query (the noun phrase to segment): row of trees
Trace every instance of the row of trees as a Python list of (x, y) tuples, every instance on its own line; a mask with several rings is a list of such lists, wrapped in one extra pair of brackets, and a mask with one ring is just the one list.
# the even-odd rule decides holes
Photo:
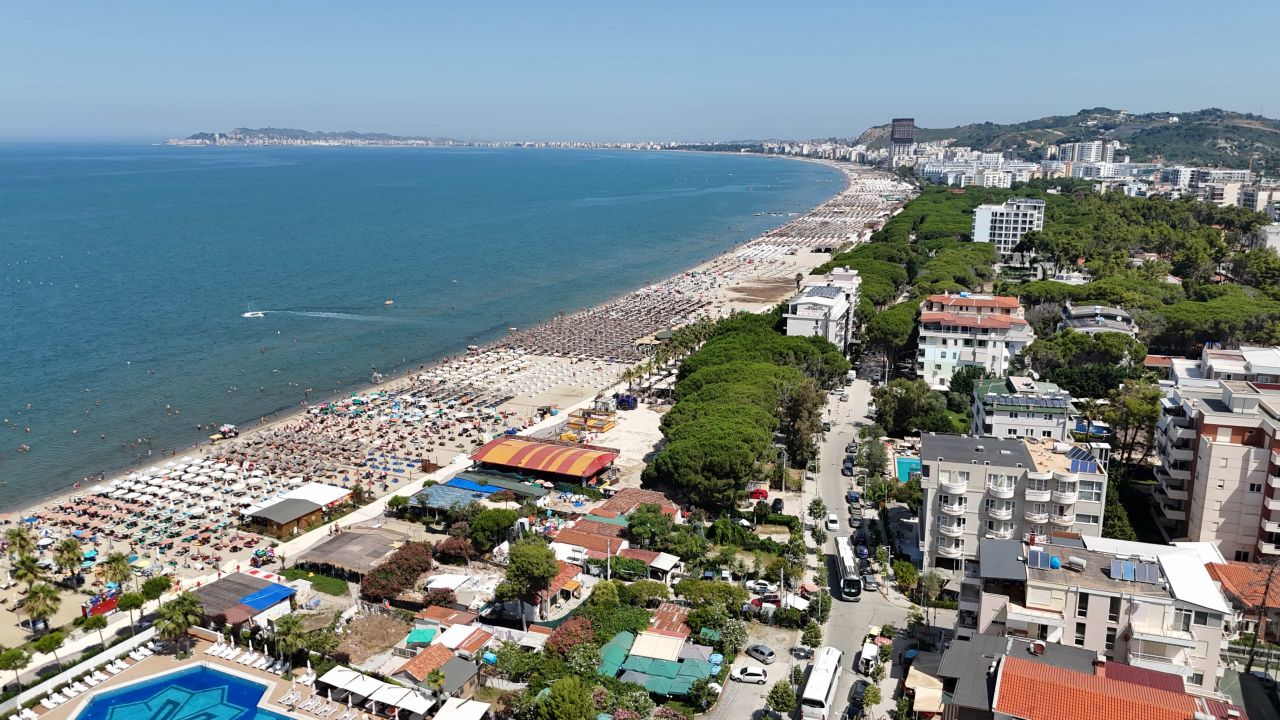
[(702, 347), (683, 361), (675, 390), (676, 404), (664, 417), (661, 428), (666, 442), (644, 472), (645, 483), (670, 485), (696, 506), (716, 510), (729, 508), (750, 480), (767, 478), (769, 468), (780, 460), (773, 443), (775, 431), (782, 437), (790, 464), (803, 466), (816, 455), (815, 436), (821, 432), (821, 409), (826, 400), (823, 390), (845, 376), (850, 366), (836, 347), (823, 338), (785, 336), (776, 330), (777, 313), (769, 315), (738, 314), (717, 324)]

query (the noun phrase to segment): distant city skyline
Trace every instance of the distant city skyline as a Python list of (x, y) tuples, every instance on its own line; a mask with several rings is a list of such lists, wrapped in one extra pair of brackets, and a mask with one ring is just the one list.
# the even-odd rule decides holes
[(1280, 3), (1167, 3), (1158, 6), (1088, 1), (1066, 5), (918, 2), (888, 6), (848, 3), (658, 2), (624, 8), (605, 4), (496, 2), (443, 7), (425, 3), (391, 2), (373, 5), (286, 0), (269, 3), (229, 2), (213, 7), (150, 2), (74, 5), (58, 3), (8, 4), (0, 13), (0, 139), (123, 139), (156, 141), (197, 132), (273, 126), (325, 131), (350, 130), (477, 140), (690, 141), (851, 136), (896, 117), (913, 117), (919, 127), (944, 127), (973, 122), (1014, 122), (1101, 106), (1140, 112), (1215, 108), (1280, 115), (1280, 94), (1269, 80), (1280, 67), (1264, 32), (1280, 24)]

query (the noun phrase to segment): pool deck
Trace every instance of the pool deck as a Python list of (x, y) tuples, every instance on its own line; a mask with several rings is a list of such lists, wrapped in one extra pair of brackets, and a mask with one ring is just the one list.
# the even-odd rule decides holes
[[(71, 720), (95, 697), (103, 692), (134, 684), (152, 677), (197, 665), (206, 664), (217, 669), (267, 686), (267, 690), (258, 707), (291, 717), (300, 718), (311, 718), (315, 715), (282, 706), (277, 702), (290, 692), (290, 682), (278, 676), (253, 669), (234, 662), (226, 662), (204, 653), (213, 644), (206, 641), (193, 641), (191, 656), (184, 660), (177, 660), (173, 655), (157, 653), (136, 662), (125, 659), (132, 663), (129, 667), (83, 694), (51, 710), (36, 705), (34, 710), (42, 720)], [(297, 686), (305, 698), (309, 696), (310, 690), (303, 686)]]

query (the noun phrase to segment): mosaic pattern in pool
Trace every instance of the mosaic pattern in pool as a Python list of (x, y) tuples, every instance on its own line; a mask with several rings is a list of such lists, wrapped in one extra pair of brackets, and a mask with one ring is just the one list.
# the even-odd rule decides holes
[(288, 720), (286, 716), (258, 708), (267, 687), (262, 684), (203, 666), (198, 666), (158, 676), (123, 688), (100, 693), (76, 716), (76, 720)]

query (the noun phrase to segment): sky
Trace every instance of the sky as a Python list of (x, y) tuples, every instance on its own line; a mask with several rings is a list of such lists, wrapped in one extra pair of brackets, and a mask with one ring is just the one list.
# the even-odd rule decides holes
[(1070, 3), (967, 1), (720, 2), (716, 0), (572, 3), (549, 0), (500, 2), (228, 0), (219, 3), (33, 0), (0, 2), (0, 139), (158, 139), (240, 127), (285, 127), (437, 136), (473, 140), (715, 140), (851, 136), (896, 116), (912, 116), (924, 128), (974, 122), (1010, 122), (1102, 106), (1138, 112), (1216, 107), (1280, 117), (1280, 54), (1273, 49), (1280, 2), (1080, 1)]

